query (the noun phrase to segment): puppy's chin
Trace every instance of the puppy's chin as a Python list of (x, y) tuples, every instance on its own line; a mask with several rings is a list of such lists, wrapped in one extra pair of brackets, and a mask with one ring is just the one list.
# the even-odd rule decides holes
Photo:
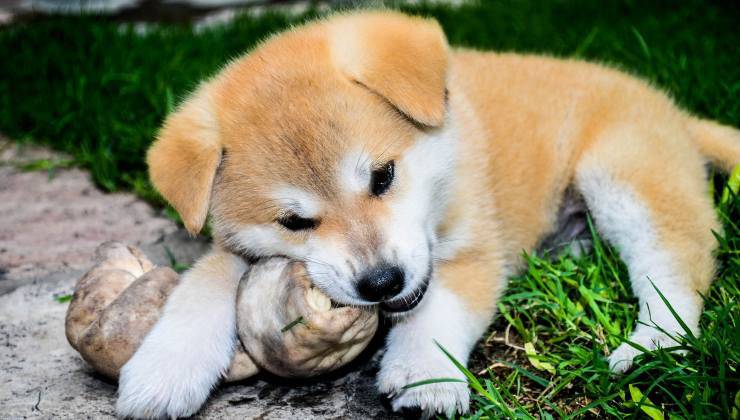
[(377, 303), (365, 301), (351, 296), (341, 290), (338, 291), (333, 288), (327, 288), (315, 283), (313, 285), (317, 287), (331, 300), (332, 306), (337, 307), (345, 306), (358, 307), (364, 307), (369, 308), (377, 305)]
[(423, 280), (416, 288), (402, 296), (396, 298), (379, 304), (379, 308), (386, 317), (395, 318), (401, 318), (413, 313), (422, 302), (426, 294), (432, 275), (431, 265)]
[(388, 316), (399, 316), (407, 314), (411, 312), (420, 304), (424, 297), (426, 290), (426, 283), (424, 283), (421, 288), (414, 289), (410, 294), (392, 300), (380, 303), (379, 306), (382, 312)]

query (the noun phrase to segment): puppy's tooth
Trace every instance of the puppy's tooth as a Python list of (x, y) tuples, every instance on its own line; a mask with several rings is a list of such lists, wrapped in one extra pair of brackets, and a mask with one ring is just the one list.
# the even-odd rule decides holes
[(312, 287), (307, 290), (306, 295), (306, 299), (310, 307), (314, 310), (320, 312), (325, 312), (331, 310), (331, 300), (317, 288)]

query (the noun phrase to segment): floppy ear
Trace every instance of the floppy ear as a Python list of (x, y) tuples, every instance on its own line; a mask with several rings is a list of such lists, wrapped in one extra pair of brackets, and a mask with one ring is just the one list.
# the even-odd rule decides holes
[(423, 125), (438, 126), (443, 123), (445, 111), (445, 92), (448, 57), (448, 47), (444, 33), (436, 21), (389, 12), (377, 12), (355, 15), (339, 16), (329, 21), (330, 29), (330, 47), (334, 63), (349, 77), (385, 98), (400, 111)]
[(150, 178), (154, 186), (179, 213), (188, 231), (192, 234), (198, 233), (204, 225), (208, 212), (213, 181), (221, 159), (222, 147), (216, 121), (208, 93), (205, 89), (200, 89), (167, 118), (155, 141), (147, 153), (147, 160)]

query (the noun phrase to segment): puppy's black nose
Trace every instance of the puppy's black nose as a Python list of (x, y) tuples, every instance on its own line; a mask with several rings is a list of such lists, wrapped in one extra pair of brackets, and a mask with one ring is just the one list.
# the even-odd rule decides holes
[(358, 291), (362, 298), (372, 302), (381, 302), (389, 299), (400, 293), (404, 286), (404, 273), (398, 266), (380, 265), (363, 273), (359, 280), (358, 286)]

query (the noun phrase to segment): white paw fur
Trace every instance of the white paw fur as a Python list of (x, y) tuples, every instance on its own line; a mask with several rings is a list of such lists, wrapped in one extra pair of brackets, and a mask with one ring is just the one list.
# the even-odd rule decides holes
[[(629, 341), (642, 347), (646, 350), (651, 351), (661, 348), (671, 348), (680, 344), (673, 339), (678, 337), (679, 333), (670, 332), (671, 336), (665, 333), (653, 328), (645, 326), (639, 326), (637, 330), (631, 336)], [(616, 374), (621, 374), (626, 372), (633, 368), (635, 358), (643, 353), (640, 349), (636, 348), (625, 342), (620, 345), (612, 352), (608, 358), (610, 370)]]
[[(201, 407), (224, 371), (222, 366), (229, 363), (232, 351), (218, 351), (212, 348), (210, 352), (196, 351), (186, 355), (185, 348), (152, 350), (160, 345), (160, 338), (153, 338), (147, 342), (152, 344), (142, 348), (146, 352), (137, 352), (134, 356), (123, 368), (119, 383), (119, 395), (116, 407), (118, 414), (123, 417), (144, 418), (174, 418), (191, 416)], [(172, 346), (173, 343), (168, 343), (163, 346)]]
[(116, 408), (119, 416), (139, 418), (187, 417), (197, 412), (231, 363), (236, 337), (236, 320), (235, 309), (236, 287), (245, 267), (244, 263), (232, 256), (214, 253), (203, 259), (191, 270), (185, 274), (165, 305), (164, 313), (133, 356), (122, 368), (119, 380), (118, 400)]
[(482, 334), (487, 325), (487, 319), (471, 311), (460, 298), (440, 285), (432, 284), (421, 304), (394, 327), (388, 335), (386, 352), (381, 362), (381, 367), (378, 376), (378, 388), (381, 393), (386, 394), (391, 398), (391, 405), (394, 411), (400, 411), (405, 408), (421, 408), (425, 418), (438, 413), (448, 415), (467, 412), (470, 398), (467, 383), (453, 382), (442, 382), (403, 389), (407, 385), (424, 380), (446, 378), (465, 379), (463, 374), (434, 342), (436, 341), (458, 361), (465, 365), (472, 347)]
[(450, 416), (467, 412), (469, 405), (469, 393), (467, 383), (443, 382), (430, 384), (404, 389), (404, 386), (427, 379), (446, 378), (464, 379), (463, 375), (452, 364), (446, 357), (427, 354), (423, 355), (411, 355), (407, 358), (391, 360), (384, 358), (378, 378), (378, 388), (381, 393), (386, 394), (391, 398), (391, 406), (394, 411), (400, 411), (404, 408), (421, 408), (424, 418), (430, 417), (438, 413)]

